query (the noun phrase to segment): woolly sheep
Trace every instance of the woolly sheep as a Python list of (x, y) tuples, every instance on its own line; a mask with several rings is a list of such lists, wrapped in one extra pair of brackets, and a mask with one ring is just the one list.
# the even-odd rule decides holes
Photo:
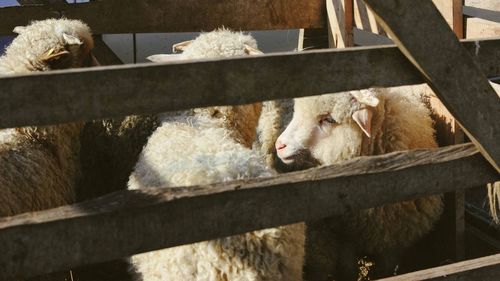
[(81, 132), (81, 167), (83, 176), (78, 184), (76, 197), (78, 202), (95, 198), (115, 191), (127, 189), (127, 185), (128, 179), (148, 138), (157, 127), (158, 123), (157, 116), (153, 115), (133, 115), (128, 117), (91, 121), (86, 123)]
[[(46, 209), (74, 202), (76, 181), (80, 174), (79, 165), (79, 151), (80, 147), (79, 136), (82, 124), (78, 123), (60, 125), (18, 128), (0, 130), (0, 216), (9, 216), (24, 212)], [(19, 34), (7, 48), (4, 56), (0, 57), (0, 75), (8, 75), (94, 65), (96, 62), (90, 51), (94, 45), (88, 25), (76, 20), (58, 19), (50, 19), (42, 21), (37, 21), (26, 27), (17, 27), (14, 31)]]
[[(181, 113), (162, 115), (162, 124), (149, 139), (130, 178), (129, 189), (134, 189), (158, 186), (169, 187), (204, 184), (243, 178), (271, 175), (260, 154), (252, 151), (250, 147), (255, 137), (255, 130), (261, 109), (260, 103), (254, 105), (219, 107), (197, 109)], [(303, 223), (294, 225), (256, 231), (240, 235), (187, 245), (134, 256), (131, 260), (135, 268), (146, 281), (167, 280), (302, 280), (302, 274), (304, 231)], [(202, 34), (190, 44), (183, 46), (185, 58), (226, 57), (257, 53), (256, 41), (250, 36), (223, 30), (213, 32)], [(156, 57), (152, 60), (171, 60), (172, 56)]]
[[(430, 117), (429, 112), (418, 93), (414, 92), (411, 86), (391, 89), (373, 89), (295, 99), (294, 114), (291, 122), (276, 142), (277, 155), (286, 164), (312, 163), (303, 156), (308, 155), (322, 165), (329, 165), (364, 155), (377, 155), (396, 151), (420, 148), (433, 148), (437, 146), (434, 137), (433, 122)], [(441, 196), (431, 196), (410, 201), (354, 212), (332, 221), (334, 225), (326, 226), (332, 228), (330, 239), (337, 239), (338, 244), (332, 246), (336, 253), (338, 275), (344, 280), (353, 280), (357, 271), (357, 258), (369, 255), (375, 257), (375, 266), (384, 273), (391, 273), (402, 249), (407, 248), (432, 229), (435, 222), (439, 219), (443, 209)]]

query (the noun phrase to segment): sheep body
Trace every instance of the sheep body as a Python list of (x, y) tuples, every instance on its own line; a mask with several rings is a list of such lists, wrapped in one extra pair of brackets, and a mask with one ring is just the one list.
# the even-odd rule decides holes
[[(149, 139), (129, 180), (129, 189), (153, 187), (170, 187), (206, 184), (244, 178), (273, 175), (272, 171), (268, 169), (261, 155), (249, 149), (256, 136), (255, 130), (261, 110), (261, 104), (254, 105), (219, 107), (196, 109), (179, 113), (167, 114), (160, 117), (162, 123)], [(131, 260), (135, 270), (147, 281), (168, 280), (301, 280), (302, 273), (304, 234), (304, 224), (272, 228), (224, 238), (176, 247), (133, 256)], [(249, 36), (223, 30), (202, 34), (183, 52), (190, 58), (236, 56), (245, 54), (246, 44), (256, 50), (255, 40)]]
[[(0, 187), (0, 216), (9, 216), (24, 212), (46, 209), (74, 202), (76, 182), (80, 175), (79, 160), (79, 152), (80, 148), (79, 135), (82, 125), (81, 123), (0, 130)], [(35, 22), (25, 27), (16, 27), (15, 32), (20, 33), (7, 48), (4, 56), (0, 57), (0, 75), (22, 74), (37, 71), (45, 71), (58, 68), (68, 68), (89, 65), (94, 62), (90, 53), (93, 43), (90, 31), (87, 25), (79, 21), (62, 19), (51, 19)]]
[(81, 167), (83, 176), (78, 184), (76, 197), (77, 201), (82, 201), (98, 197), (115, 191), (127, 189), (127, 185), (128, 179), (148, 138), (158, 126), (157, 116), (153, 115), (133, 115), (128, 117), (91, 121), (86, 123), (81, 132)]
[[(295, 111), (292, 121), (276, 143), (279, 157), (289, 165), (302, 162), (312, 162), (297, 158), (308, 155), (323, 165), (335, 164), (361, 155), (377, 155), (396, 151), (420, 148), (432, 148), (437, 147), (434, 137), (433, 123), (428, 110), (424, 104), (418, 87), (400, 87), (392, 89), (380, 89), (357, 92), (332, 94), (295, 99)], [(321, 239), (334, 239), (338, 241), (332, 245), (331, 259), (338, 261), (338, 274), (343, 278), (354, 279), (357, 271), (357, 258), (369, 255), (375, 256), (381, 271), (392, 271), (402, 250), (413, 244), (425, 234), (429, 232), (440, 217), (443, 208), (441, 196), (437, 195), (365, 210), (351, 212), (339, 218), (324, 220), (331, 226), (321, 226), (330, 230), (317, 230), (322, 235), (330, 235)], [(324, 260), (307, 260), (306, 263), (325, 262)], [(357, 120), (353, 120), (357, 113), (363, 115)], [(310, 154), (300, 153), (305, 150)]]

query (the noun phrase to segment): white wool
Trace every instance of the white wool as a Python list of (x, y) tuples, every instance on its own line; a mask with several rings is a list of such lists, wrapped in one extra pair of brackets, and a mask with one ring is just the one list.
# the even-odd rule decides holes
[[(79, 137), (82, 123), (49, 126), (29, 127), (0, 130), (0, 216), (6, 216), (52, 208), (62, 205), (74, 203), (76, 182), (80, 174), (79, 157), (80, 146)], [(60, 68), (78, 67), (84, 65), (89, 59), (93, 42), (88, 26), (79, 21), (63, 19), (50, 19), (42, 21), (37, 21), (25, 27), (18, 27), (14, 30), (19, 34), (7, 48), (5, 53), (0, 59), (0, 76), (5, 75), (28, 73), (34, 71), (44, 71), (51, 70), (51, 63), (57, 63), (61, 57), (53, 57), (50, 61), (46, 59), (48, 54), (65, 53), (63, 63), (53, 64)]]
[[(373, 89), (359, 93), (340, 93), (295, 99), (295, 111), (292, 120), (286, 130), (278, 139), (281, 144), (287, 144), (278, 154), (290, 164), (300, 161), (300, 155), (312, 155), (319, 164), (330, 165), (364, 155), (377, 155), (396, 151), (420, 148), (432, 148), (437, 147), (434, 137), (433, 123), (429, 111), (422, 100), (422, 87), (405, 86), (391, 89)], [(432, 229), (442, 212), (442, 200), (440, 196), (431, 196), (411, 201), (398, 203), (350, 213), (337, 221), (336, 234), (340, 234), (339, 247), (344, 256), (339, 259), (347, 268), (340, 268), (349, 272), (342, 276), (357, 273), (356, 260), (344, 260), (368, 254), (390, 260), (393, 253), (399, 254), (403, 249), (413, 244)], [(365, 133), (354, 119), (355, 113), (367, 111), (372, 112), (371, 127), (371, 138)], [(395, 265), (388, 262), (378, 262), (387, 265)], [(331, 122), (319, 122), (327, 119)], [(370, 95), (367, 100), (364, 95)]]
[[(258, 117), (254, 108), (248, 105), (244, 106), (206, 108), (174, 113), (169, 113), (159, 116), (162, 123), (149, 139), (130, 178), (128, 185), (129, 189), (135, 189), (153, 187), (171, 187), (206, 184), (246, 178), (269, 176), (274, 172), (268, 168), (259, 152), (253, 151), (244, 144), (250, 144), (254, 139), (245, 139), (255, 135), (255, 128), (248, 124), (256, 124)], [(251, 232), (234, 236), (161, 250), (133, 256), (131, 260), (135, 271), (139, 273), (145, 281), (187, 280), (206, 280), (213, 281), (236, 280), (246, 281), (269, 280), (301, 280), (304, 251), (304, 224), (286, 226)], [(245, 55), (246, 45), (256, 49), (255, 40), (250, 36), (223, 30), (218, 30), (213, 32), (202, 34), (184, 50), (183, 56), (190, 58), (207, 58)]]
[[(60, 50), (66, 49), (74, 43), (75, 38), (85, 45), (85, 50), (89, 50), (93, 48), (93, 40), (89, 27), (81, 21), (65, 19), (49, 19), (41, 21), (34, 21), (29, 26), (23, 27), (16, 27), (14, 30), (18, 35), (12, 43), (6, 48), (4, 56), (0, 57), (0, 75), (28, 73), (34, 71), (43, 71), (50, 70), (49, 66), (40, 61), (40, 58), (51, 49)], [(80, 47), (79, 43), (75, 49), (68, 49), (73, 57), (73, 63), (72, 67), (80, 67), (82, 62)]]
[(234, 57), (247, 55), (245, 52), (245, 44), (256, 49), (257, 47), (257, 43), (254, 38), (250, 35), (245, 34), (241, 32), (235, 32), (225, 29), (219, 29), (212, 32), (200, 34), (183, 52), (183, 56), (188, 59), (209, 58)]

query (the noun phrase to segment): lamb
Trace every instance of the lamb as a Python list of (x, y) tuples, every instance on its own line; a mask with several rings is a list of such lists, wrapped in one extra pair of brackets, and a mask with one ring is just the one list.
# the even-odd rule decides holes
[[(434, 137), (433, 123), (428, 110), (418, 93), (413, 92), (411, 86), (391, 89), (373, 89), (295, 99), (294, 114), (291, 122), (275, 143), (278, 157), (286, 164), (313, 163), (304, 156), (310, 156), (321, 165), (328, 165), (351, 159), (359, 156), (376, 155), (403, 150), (437, 147)], [(329, 219), (329, 225), (318, 231), (333, 235), (328, 239), (337, 239), (336, 243), (332, 242), (333, 260), (337, 259), (337, 274), (335, 268), (330, 268), (330, 274), (336, 274), (343, 280), (355, 280), (357, 271), (357, 258), (369, 255), (375, 258), (375, 265), (382, 273), (392, 273), (402, 249), (409, 247), (431, 230), (442, 213), (443, 207), (441, 195), (437, 195), (366, 210), (353, 212), (339, 218)], [(315, 281), (325, 277), (314, 276)], [(306, 264), (310, 262), (307, 255)]]
[[(80, 173), (79, 163), (80, 133), (83, 124), (79, 123), (60, 125), (17, 128), (0, 130), (0, 216), (10, 216), (24, 212), (33, 211), (56, 207), (61, 205), (73, 203), (75, 198), (75, 185)], [(16, 27), (14, 31), (19, 34), (7, 48), (4, 56), (0, 57), (0, 75), (22, 74), (31, 72), (89, 66), (98, 64), (91, 52), (93, 41), (89, 27), (80, 21), (63, 19), (49, 19), (41, 21), (36, 21), (25, 27)]]
[[(162, 123), (149, 139), (129, 180), (129, 189), (156, 187), (171, 187), (212, 183), (236, 179), (273, 175), (260, 154), (249, 149), (256, 135), (255, 131), (261, 108), (261, 103), (252, 105), (212, 107), (165, 115), (161, 117)], [(141, 274), (144, 281), (167, 280), (301, 280), (304, 249), (304, 224), (294, 225), (267, 229), (215, 240), (202, 242), (133, 256), (131, 260), (135, 270)], [(259, 53), (255, 40), (250, 36), (223, 30), (203, 34), (189, 44), (181, 44), (185, 52), (176, 59), (215, 57), (227, 57)], [(154, 56), (153, 60), (172, 60), (173, 56)]]

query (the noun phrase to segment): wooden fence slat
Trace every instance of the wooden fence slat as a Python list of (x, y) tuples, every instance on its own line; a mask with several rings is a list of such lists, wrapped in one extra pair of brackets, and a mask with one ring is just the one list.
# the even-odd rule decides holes
[(39, 20), (51, 17), (58, 17), (62, 15), (68, 18), (80, 19), (90, 25), (94, 34), (115, 33), (179, 32), (194, 31), (209, 31), (223, 26), (237, 30), (257, 30), (307, 28), (320, 28), (326, 26), (326, 4), (324, 0), (286, 0), (250, 1), (244, 0), (222, 1), (174, 0), (158, 0), (152, 1), (128, 0), (125, 6), (122, 0), (99, 0), (88, 3), (72, 4), (54, 4), (42, 6), (38, 5), (33, 6), (0, 8), (0, 34), (11, 34), (15, 26), (28, 24), (31, 20)]
[(463, 13), (468, 16), (473, 17), (475, 17), (495, 22), (500, 23), (500, 11), (495, 11), (484, 9), (473, 7), (468, 6), (464, 6), (463, 9)]
[(101, 66), (102, 65), (120, 65), (124, 63), (122, 61), (114, 52), (104, 41), (102, 37), (103, 36), (98, 35), (94, 37), (94, 47), (92, 52), (93, 54), (97, 59)]
[(500, 274), (500, 254), (489, 256), (438, 267), (419, 271), (411, 273), (378, 280), (381, 281), (418, 281), (422, 280), (445, 281), (473, 280), (482, 281), (498, 281)]
[(477, 146), (486, 159), (500, 172), (500, 147), (498, 143), (500, 136), (500, 102), (497, 94), (488, 82), (485, 75), (467, 51), (461, 45), (431, 0), (409, 1), (388, 0), (384, 1), (372, 0), (365, 0), (375, 14), (383, 27), (391, 36), (400, 49), (425, 77), (431, 87), (446, 107), (459, 123), (467, 135)]
[(348, 210), (372, 207), (416, 198), (422, 196), (482, 185), (498, 179), (498, 175), (472, 144), (468, 144), (436, 149), (399, 152), (373, 157), (361, 157), (338, 165), (279, 175), (272, 178), (251, 179), (203, 186), (167, 189), (153, 188), (142, 190), (117, 192), (95, 200), (51, 210), (0, 219), (0, 242), (2, 246), (0, 280), (10, 280), (14, 277), (28, 277), (90, 263), (101, 262), (147, 251), (232, 235), (249, 231), (341, 214)]
[[(36, 73), (24, 76), (0, 77), (0, 127), (17, 127), (31, 125), (51, 124), (129, 115), (135, 113), (156, 113), (196, 107), (229, 104), (240, 104), (266, 100), (288, 98), (366, 88), (373, 86), (395, 86), (422, 83), (422, 77), (395, 46), (382, 46), (367, 48), (354, 48), (347, 50), (321, 50), (297, 53), (297, 52), (228, 59), (165, 64), (144, 64)], [(486, 40), (480, 42), (480, 49), (476, 49), (475, 41), (463, 43), (472, 54), (478, 51), (475, 57), (485, 73), (495, 75), (500, 74), (500, 40)]]

